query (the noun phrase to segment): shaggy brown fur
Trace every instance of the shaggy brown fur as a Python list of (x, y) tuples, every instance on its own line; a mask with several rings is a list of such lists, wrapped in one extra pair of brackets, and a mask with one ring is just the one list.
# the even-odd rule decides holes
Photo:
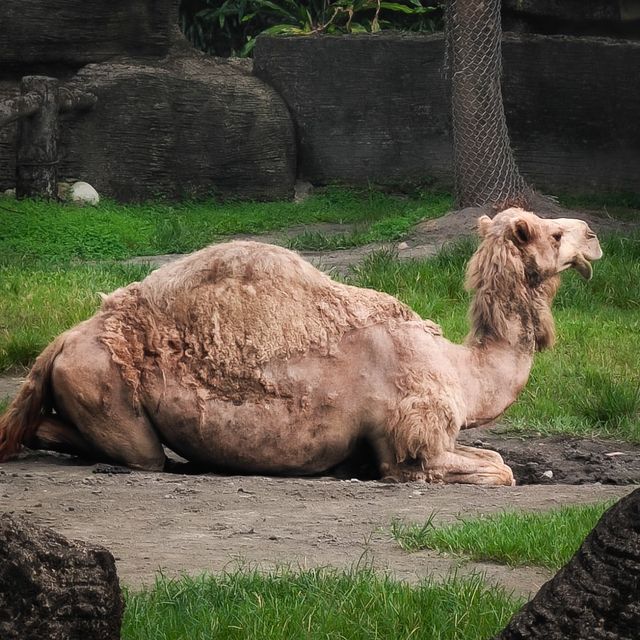
[(0, 421), (0, 460), (8, 458), (24, 443), (63, 451), (76, 450), (139, 468), (161, 469), (164, 462), (162, 443), (188, 458), (215, 468), (248, 472), (304, 474), (322, 472), (345, 459), (364, 440), (375, 450), (381, 475), (403, 480), (512, 484), (512, 473), (497, 454), (455, 444), (459, 429), (493, 419), (512, 403), (527, 379), (534, 351), (552, 345), (554, 332), (550, 308), (560, 271), (573, 265), (588, 277), (591, 261), (601, 256), (597, 240), (585, 224), (574, 220), (552, 221), (515, 209), (478, 221), (483, 243), (469, 263), (466, 286), (475, 291), (471, 312), (472, 329), (465, 345), (454, 345), (443, 338), (437, 325), (420, 319), (412, 310), (387, 294), (336, 283), (289, 250), (257, 243), (237, 242), (212, 246), (154, 272), (147, 279), (111, 293), (94, 317), (59, 337), (38, 359), (21, 391)]
[(186, 385), (205, 390), (208, 397), (242, 401), (249, 395), (279, 393), (264, 378), (262, 366), (273, 360), (287, 360), (310, 352), (329, 357), (336, 348), (345, 332), (381, 323), (392, 324), (420, 318), (410, 308), (387, 294), (337, 283), (291, 252), (279, 247), (252, 242), (234, 242), (209, 247), (157, 271), (141, 282), (116, 291), (104, 301), (101, 311), (104, 329), (99, 338), (108, 348), (138, 400), (138, 391), (146, 374), (151, 370), (178, 375)]

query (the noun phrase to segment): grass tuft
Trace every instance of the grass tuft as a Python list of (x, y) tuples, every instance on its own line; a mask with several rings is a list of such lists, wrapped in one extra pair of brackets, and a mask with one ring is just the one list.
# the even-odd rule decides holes
[(174, 580), (159, 575), (153, 588), (138, 592), (126, 591), (126, 608), (122, 631), (122, 640), (165, 640), (218, 638), (223, 639), (335, 639), (372, 640), (389, 638), (483, 640), (499, 631), (521, 604), (499, 587), (488, 588), (479, 575), (463, 578), (452, 577), (443, 583), (426, 582), (413, 586), (361, 569), (350, 572), (325, 569), (296, 572), (285, 570), (269, 575), (243, 571), (229, 574), (186, 577)]
[(496, 562), (512, 566), (534, 565), (556, 570), (568, 562), (606, 510), (611, 506), (611, 501), (583, 506), (569, 506), (543, 513), (505, 512), (476, 518), (462, 519), (457, 523), (437, 528), (433, 523), (433, 516), (423, 525), (409, 525), (396, 521), (392, 523), (391, 532), (402, 548), (408, 550), (433, 549), (444, 553), (469, 556), (472, 560)]

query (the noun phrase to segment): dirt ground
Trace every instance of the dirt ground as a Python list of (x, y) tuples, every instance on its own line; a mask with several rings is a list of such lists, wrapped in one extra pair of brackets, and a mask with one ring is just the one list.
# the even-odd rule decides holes
[(433, 513), (437, 522), (510, 508), (536, 510), (621, 497), (633, 488), (601, 484), (575, 485), (526, 485), (509, 488), (486, 488), (458, 485), (388, 484), (375, 481), (340, 480), (329, 478), (310, 479), (140, 473), (108, 473), (118, 468), (82, 464), (68, 457), (31, 453), (0, 466), (0, 498), (3, 511), (25, 514), (69, 537), (104, 545), (114, 554), (122, 583), (133, 586), (151, 583), (158, 569), (169, 575), (228, 570), (243, 566), (268, 570), (280, 565), (299, 567), (331, 566), (348, 568), (364, 563), (412, 582), (429, 575), (441, 576), (452, 570), (484, 572), (490, 582), (497, 582), (522, 595), (533, 593), (551, 576), (547, 570), (528, 568), (512, 569), (490, 564), (472, 563), (427, 552), (406, 553), (391, 539), (390, 526), (394, 519), (410, 522), (425, 522)]
[[(559, 438), (547, 439), (514, 437), (487, 430), (469, 430), (460, 438), (471, 445), (497, 449), (513, 469), (519, 485), (511, 488), (487, 488), (459, 485), (391, 484), (352, 478), (283, 478), (169, 474), (129, 472), (53, 454), (26, 453), (14, 461), (0, 464), (0, 510), (26, 514), (68, 536), (104, 545), (114, 553), (122, 582), (134, 586), (151, 583), (158, 569), (169, 575), (227, 570), (242, 566), (270, 569), (281, 564), (293, 567), (331, 566), (347, 568), (365, 563), (409, 581), (454, 570), (460, 573), (478, 571), (522, 595), (533, 593), (551, 576), (547, 570), (529, 568), (511, 569), (491, 564), (477, 564), (428, 552), (406, 553), (390, 538), (391, 521), (423, 522), (434, 514), (435, 522), (448, 522), (458, 518), (510, 508), (536, 510), (622, 497), (640, 483), (640, 447), (606, 441)], [(445, 241), (471, 231), (479, 211), (466, 210), (457, 215), (419, 225), (403, 242), (392, 246), (400, 258), (432, 255)], [(331, 272), (343, 272), (377, 247), (370, 246), (348, 251), (304, 255)], [(21, 373), (0, 377), (0, 398), (13, 395), (22, 380)], [(629, 226), (581, 214), (599, 231)], [(157, 265), (176, 258), (172, 256), (139, 259)]]

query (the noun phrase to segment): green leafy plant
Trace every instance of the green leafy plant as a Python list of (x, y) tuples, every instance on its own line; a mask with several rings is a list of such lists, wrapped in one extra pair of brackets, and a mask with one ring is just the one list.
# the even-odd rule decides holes
[(195, 46), (210, 53), (226, 56), (233, 55), (244, 56), (251, 55), (257, 35), (293, 35), (353, 33), (372, 33), (389, 28), (433, 31), (439, 28), (438, 9), (430, 0), (400, 0), (393, 2), (382, 0), (191, 0), (182, 3), (181, 20), (182, 29)]

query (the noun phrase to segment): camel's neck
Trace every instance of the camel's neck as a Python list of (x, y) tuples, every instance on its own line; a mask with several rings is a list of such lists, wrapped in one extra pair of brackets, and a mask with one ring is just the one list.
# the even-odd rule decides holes
[(464, 388), (474, 392), (467, 394), (467, 426), (489, 422), (504, 412), (517, 398), (528, 379), (535, 351), (552, 346), (554, 339), (554, 327), (550, 306), (557, 287), (557, 280), (553, 278), (534, 287), (503, 289), (500, 295), (496, 290), (480, 289), (476, 292), (471, 309), (472, 327), (463, 349)]
[(494, 420), (513, 404), (527, 382), (533, 361), (533, 352), (512, 349), (509, 345), (496, 343), (491, 345), (462, 346), (460, 382), (465, 391), (466, 415), (466, 428), (485, 424)]

